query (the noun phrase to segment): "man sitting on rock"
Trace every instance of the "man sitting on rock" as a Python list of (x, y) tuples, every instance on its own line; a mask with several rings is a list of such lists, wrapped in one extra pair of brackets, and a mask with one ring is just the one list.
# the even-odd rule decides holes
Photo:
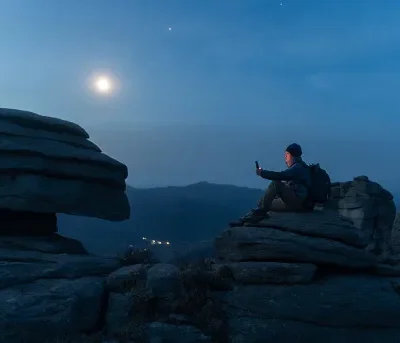
[(251, 211), (237, 222), (231, 223), (231, 226), (240, 226), (246, 223), (256, 223), (262, 219), (268, 218), (267, 211), (281, 212), (300, 211), (308, 207), (307, 200), (308, 190), (311, 186), (311, 173), (306, 163), (302, 159), (302, 150), (299, 144), (293, 143), (286, 148), (285, 153), (285, 162), (288, 168), (281, 172), (270, 171), (258, 168), (255, 173), (263, 178), (272, 181), (262, 197), (258, 203), (258, 208)]

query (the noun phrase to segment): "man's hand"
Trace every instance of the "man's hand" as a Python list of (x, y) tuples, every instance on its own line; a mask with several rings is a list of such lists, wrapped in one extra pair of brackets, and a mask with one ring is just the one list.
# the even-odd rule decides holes
[(262, 169), (263, 168), (256, 168), (256, 173), (259, 177), (261, 175)]

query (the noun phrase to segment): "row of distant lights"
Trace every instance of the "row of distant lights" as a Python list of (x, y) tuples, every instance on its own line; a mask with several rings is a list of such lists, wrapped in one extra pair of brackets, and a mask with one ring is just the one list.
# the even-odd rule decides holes
[(170, 245), (170, 242), (169, 241), (161, 242), (163, 241), (150, 240), (145, 237), (142, 237), (143, 240), (146, 241), (150, 242), (150, 244), (155, 245)]

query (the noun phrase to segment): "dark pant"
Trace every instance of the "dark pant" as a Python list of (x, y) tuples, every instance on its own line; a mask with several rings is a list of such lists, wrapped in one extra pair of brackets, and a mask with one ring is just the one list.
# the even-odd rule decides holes
[(296, 196), (295, 191), (280, 181), (272, 181), (269, 186), (266, 190), (263, 196), (260, 200), (258, 204), (259, 208), (266, 211), (283, 212), (297, 211), (302, 209), (304, 201)]

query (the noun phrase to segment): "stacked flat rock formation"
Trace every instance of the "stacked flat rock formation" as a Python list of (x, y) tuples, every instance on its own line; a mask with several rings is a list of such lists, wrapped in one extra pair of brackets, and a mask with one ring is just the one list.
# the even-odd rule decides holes
[[(90, 141), (88, 133), (81, 127), (74, 123), (29, 112), (9, 109), (0, 109), (0, 218), (5, 218), (5, 230), (28, 225), (25, 223), (43, 221), (49, 223), (48, 233), (56, 230), (55, 213), (61, 213), (100, 218), (113, 221), (126, 220), (130, 215), (130, 208), (125, 192), (126, 187), (125, 180), (128, 174), (126, 166), (103, 153), (100, 148)], [(35, 221), (29, 220), (30, 216), (34, 217)], [(34, 228), (29, 229), (34, 232)]]
[(89, 255), (80, 242), (57, 235), (57, 212), (119, 221), (129, 218), (130, 208), (125, 192), (127, 172), (126, 166), (102, 153), (99, 147), (88, 140), (89, 136), (85, 130), (76, 124), (19, 110), (0, 109), (0, 329), (0, 342), (15, 343), (51, 342), (53, 338), (60, 343), (65, 335), (77, 336), (100, 330), (105, 317), (107, 298), (106, 277), (121, 266), (120, 260)]
[(359, 176), (349, 182), (333, 183), (331, 197), (328, 207), (337, 209), (340, 215), (351, 220), (354, 225), (358, 228), (359, 237), (368, 250), (378, 254), (385, 253), (390, 253), (391, 229), (396, 213), (396, 209), (392, 194), (377, 183), (371, 181), (365, 176)]
[(324, 210), (307, 213), (271, 213), (271, 217), (260, 222), (255, 227), (248, 224), (244, 227), (231, 228), (216, 239), (216, 247), (222, 260), (234, 262), (246, 262), (250, 261), (267, 262), (274, 261), (296, 263), (309, 263), (320, 265), (353, 269), (374, 269), (378, 261), (378, 256), (364, 250), (364, 242), (359, 236), (358, 230), (350, 221), (343, 218), (336, 212), (332, 210)]
[(223, 268), (228, 269), (236, 285), (232, 290), (218, 294), (219, 299), (223, 302), (232, 341), (246, 343), (266, 341), (285, 342), (293, 341), (300, 342), (353, 342), (359, 340), (366, 342), (397, 342), (400, 334), (400, 324), (396, 319), (400, 314), (400, 270), (397, 266), (380, 263), (378, 257), (364, 249), (365, 243), (363, 237), (359, 235), (359, 228), (333, 210), (324, 210), (311, 213), (290, 213), (272, 214), (270, 218), (255, 225), (227, 229), (216, 239), (215, 244), (219, 256), (212, 268), (217, 271)]

